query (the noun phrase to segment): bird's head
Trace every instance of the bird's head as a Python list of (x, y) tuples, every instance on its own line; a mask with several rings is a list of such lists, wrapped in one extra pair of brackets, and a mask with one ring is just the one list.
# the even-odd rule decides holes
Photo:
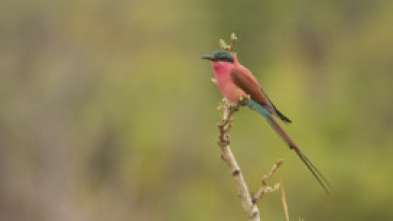
[(206, 59), (215, 62), (222, 61), (227, 62), (234, 63), (234, 57), (230, 52), (226, 51), (217, 51), (210, 55), (206, 55), (202, 57), (202, 59)]

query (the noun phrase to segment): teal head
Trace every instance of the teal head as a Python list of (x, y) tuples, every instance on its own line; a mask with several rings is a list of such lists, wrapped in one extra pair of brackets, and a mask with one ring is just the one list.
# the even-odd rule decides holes
[(223, 61), (233, 63), (234, 61), (233, 55), (230, 52), (226, 51), (217, 51), (210, 55), (206, 55), (202, 57), (202, 59), (206, 59), (214, 62), (221, 61)]

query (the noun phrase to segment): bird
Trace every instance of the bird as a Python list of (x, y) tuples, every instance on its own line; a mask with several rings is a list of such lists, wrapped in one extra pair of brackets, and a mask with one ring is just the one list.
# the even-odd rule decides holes
[(263, 90), (257, 80), (248, 68), (239, 63), (236, 53), (223, 50), (219, 50), (210, 55), (206, 55), (202, 56), (202, 59), (210, 60), (212, 64), (217, 85), (225, 99), (232, 105), (238, 105), (243, 103), (246, 97), (246, 106), (262, 115), (270, 125), (286, 143), (290, 149), (295, 151), (297, 155), (306, 166), (326, 193), (330, 194), (331, 190), (331, 185), (325, 177), (314, 165), (299, 148), (293, 140), (289, 136), (276, 120), (275, 117), (286, 123), (292, 123), (290, 119), (277, 109)]

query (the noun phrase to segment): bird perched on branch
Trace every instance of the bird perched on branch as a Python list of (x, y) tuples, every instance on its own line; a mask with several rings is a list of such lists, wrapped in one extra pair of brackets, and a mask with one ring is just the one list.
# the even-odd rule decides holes
[(264, 117), (272, 127), (288, 145), (290, 149), (294, 150), (316, 179), (325, 191), (329, 193), (331, 188), (330, 184), (324, 176), (302, 152), (274, 118), (275, 116), (286, 123), (291, 123), (291, 120), (278, 110), (261, 88), (258, 82), (251, 72), (245, 67), (239, 63), (236, 54), (225, 51), (218, 51), (210, 55), (206, 55), (201, 58), (210, 60), (212, 63), (217, 84), (221, 92), (228, 102), (234, 105), (244, 104)]

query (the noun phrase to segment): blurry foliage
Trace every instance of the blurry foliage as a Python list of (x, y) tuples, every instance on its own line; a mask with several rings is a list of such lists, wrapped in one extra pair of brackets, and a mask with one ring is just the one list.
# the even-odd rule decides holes
[[(392, 177), (393, 87), (393, 49), (392, 2), (383, 0), (313, 1), (182, 1), (178, 0), (162, 1), (27, 1), (2, 1), (0, 17), (0, 220), (244, 220), (231, 178), (220, 160), (216, 142), (218, 114), (216, 108), (221, 96), (209, 79), (213, 76), (210, 65), (198, 58), (217, 49), (217, 41), (235, 31), (240, 39), (236, 48), (240, 61), (252, 70), (276, 105), (294, 121), (287, 129), (304, 151), (334, 184), (334, 195), (327, 197), (301, 163), (258, 115), (246, 109), (237, 114), (232, 133), (232, 146), (252, 190), (256, 189), (263, 175), (279, 157), (285, 158), (285, 165), (279, 172), (285, 183), (290, 217), (301, 217), (307, 220), (392, 220), (393, 216), (390, 207), (393, 203)], [(284, 220), (279, 193), (266, 196), (261, 205), (263, 220)]]

